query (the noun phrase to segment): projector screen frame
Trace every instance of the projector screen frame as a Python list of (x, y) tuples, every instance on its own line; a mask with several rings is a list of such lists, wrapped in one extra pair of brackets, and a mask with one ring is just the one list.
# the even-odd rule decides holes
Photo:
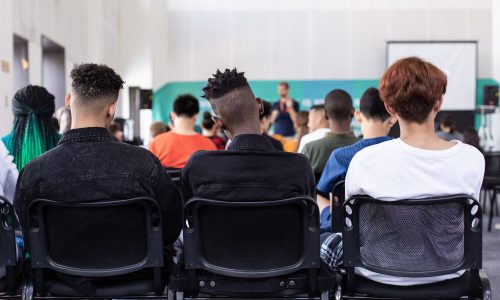
[[(475, 48), (475, 76), (474, 91), (474, 95), (477, 95), (478, 85), (477, 87), (478, 73), (478, 62), (479, 64), (478, 55), (478, 40), (387, 40), (386, 43), (386, 55), (385, 60), (386, 70), (389, 66), (389, 48), (390, 44), (414, 44), (418, 43), (423, 44), (474, 44)], [(474, 105), (477, 108), (477, 98)], [(468, 111), (470, 110), (463, 109), (460, 111)]]

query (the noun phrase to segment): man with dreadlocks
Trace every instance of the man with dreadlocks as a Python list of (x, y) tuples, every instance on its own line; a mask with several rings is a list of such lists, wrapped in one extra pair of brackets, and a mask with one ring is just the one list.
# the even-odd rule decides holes
[(51, 119), (55, 111), (55, 107), (54, 96), (47, 91), (44, 87), (28, 85), (17, 92), (13, 97), (12, 106), (14, 117), (14, 123), (13, 128), (10, 134), (3, 137), (2, 141), (10, 153), (14, 158), (14, 162), (20, 170), (29, 162), (57, 145), (59, 138), (57, 130), (52, 126)]
[[(71, 92), (66, 99), (66, 106), (71, 109), (72, 119), (71, 130), (64, 133), (58, 146), (29, 163), (20, 173), (14, 203), (24, 233), (26, 248), (29, 252), (30, 246), (28, 227), (27, 208), (33, 200), (42, 198), (64, 203), (83, 203), (103, 201), (111, 201), (141, 197), (151, 198), (157, 200), (161, 210), (163, 222), (163, 239), (165, 247), (165, 268), (172, 267), (173, 243), (179, 235), (182, 225), (182, 201), (179, 192), (157, 158), (146, 149), (117, 142), (109, 133), (107, 129), (114, 117), (119, 93), (124, 83), (119, 75), (112, 69), (105, 65), (89, 64), (82, 64), (75, 67), (70, 74), (72, 80)], [(92, 293), (102, 282), (95, 278), (81, 278), (57, 274), (58, 278), (72, 288), (85, 294)], [(61, 250), (75, 242), (76, 236), (69, 232), (66, 236), (57, 241)], [(91, 216), (81, 225), (92, 228), (96, 225)], [(115, 279), (128, 282), (131, 278), (125, 274)], [(130, 276), (144, 278), (144, 273), (136, 273)], [(64, 228), (64, 219), (57, 224)], [(113, 216), (109, 216), (109, 222), (113, 222)]]
[(186, 202), (193, 197), (198, 197), (228, 201), (273, 201), (301, 195), (316, 197), (316, 190), (313, 172), (307, 158), (299, 154), (277, 151), (265, 136), (261, 132), (259, 115), (263, 113), (263, 104), (260, 99), (256, 99), (243, 73), (238, 73), (236, 69), (231, 70), (227, 69), (223, 72), (218, 71), (208, 81), (207, 86), (203, 89), (205, 98), (209, 101), (215, 114), (214, 119), (216, 123), (232, 141), (228, 147), (228, 151), (199, 151), (192, 155), (189, 161), (182, 171), (182, 193)]

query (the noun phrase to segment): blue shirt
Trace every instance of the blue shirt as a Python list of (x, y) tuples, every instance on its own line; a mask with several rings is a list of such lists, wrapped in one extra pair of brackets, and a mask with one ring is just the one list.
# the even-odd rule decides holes
[[(280, 110), (280, 113), (275, 121), (274, 126), (274, 133), (287, 137), (295, 135), (294, 125), (289, 113), (285, 110), (281, 110), (280, 106), (280, 102), (279, 100), (272, 105), (272, 111), (276, 110)], [(296, 112), (300, 111), (299, 110), (299, 103), (293, 99), (293, 107)]]
[(380, 137), (368, 139), (363, 139), (349, 146), (339, 148), (333, 151), (328, 160), (325, 167), (319, 182), (317, 185), (317, 190), (323, 193), (328, 193), (332, 192), (334, 186), (337, 182), (345, 179), (350, 162), (356, 153), (367, 147), (387, 141), (392, 139), (391, 137), (386, 136)]

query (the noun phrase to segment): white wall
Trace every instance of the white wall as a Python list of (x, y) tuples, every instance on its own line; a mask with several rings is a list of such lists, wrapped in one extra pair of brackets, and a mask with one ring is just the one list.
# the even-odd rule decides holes
[(12, 123), (11, 104), (12, 90), (13, 84), (12, 77), (13, 79), (12, 71), (13, 45), (12, 22), (12, 0), (0, 0), (0, 7), (0, 63), (4, 61), (10, 64), (10, 72), (6, 73), (0, 69), (0, 137), (8, 132)]
[(491, 0), (424, 0), (420, 1), (404, 0), (339, 0), (335, 1), (323, 0), (308, 1), (296, 0), (241, 0), (237, 1), (223, 0), (169, 0), (167, 23), (168, 67), (165, 75), (169, 81), (186, 80), (204, 80), (218, 68), (238, 66), (252, 79), (366, 79), (379, 78), (385, 67), (385, 49), (387, 40), (479, 40), (479, 77), (491, 77), (491, 35), (492, 29)]
[[(493, 43), (492, 52), (492, 70), (493, 76), (496, 81), (500, 82), (500, 1), (493, 0), (492, 7), (492, 39)], [(492, 133), (495, 140), (495, 148), (493, 149), (500, 151), (500, 110), (498, 107), (495, 114), (492, 117), (492, 127), (493, 131)]]

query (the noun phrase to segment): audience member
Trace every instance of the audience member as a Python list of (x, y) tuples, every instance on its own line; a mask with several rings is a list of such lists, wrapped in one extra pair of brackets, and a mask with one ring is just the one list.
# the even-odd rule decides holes
[[(182, 225), (182, 200), (179, 192), (157, 158), (148, 151), (142, 148), (116, 142), (107, 129), (114, 117), (119, 91), (124, 83), (119, 75), (106, 65), (82, 64), (77, 66), (70, 72), (72, 90), (66, 99), (66, 105), (71, 108), (73, 118), (71, 130), (65, 133), (57, 147), (32, 161), (21, 171), (14, 201), (14, 205), (22, 227), (28, 250), (29, 248), (28, 220), (26, 212), (31, 202), (36, 199), (48, 199), (59, 202), (74, 203), (120, 200), (143, 196), (156, 199), (162, 209), (163, 231), (165, 250), (165, 267), (171, 268), (173, 251), (172, 244), (179, 235)], [(65, 275), (58, 278), (79, 290), (89, 290), (100, 281), (95, 278), (82, 278)], [(69, 231), (66, 238), (58, 241), (58, 247), (64, 248), (65, 244), (73, 243), (75, 238)], [(130, 277), (116, 277), (121, 280)]]
[(150, 126), (149, 130), (150, 132), (150, 138), (149, 142), (151, 143), (157, 136), (170, 130), (169, 129), (163, 122), (153, 122)]
[(199, 104), (197, 99), (191, 95), (180, 95), (175, 100), (173, 106), (173, 111), (171, 117), (174, 127), (172, 131), (158, 135), (149, 146), (149, 150), (158, 157), (165, 167), (176, 168), (183, 168), (192, 154), (199, 150), (215, 150), (217, 149), (213, 142), (195, 131), (196, 120), (199, 112)]
[(455, 129), (455, 122), (453, 116), (450, 114), (444, 114), (440, 119), (440, 123), (439, 127), (440, 127), (437, 133), (437, 136), (442, 139), (446, 141), (450, 141), (455, 140), (463, 141), (463, 135)]
[(289, 152), (297, 153), (298, 148), (300, 143), (300, 141), (303, 137), (305, 135), (308, 133), (308, 126), (307, 128), (309, 117), (309, 112), (307, 111), (299, 111), (297, 114), (295, 125), (296, 137), (292, 138), (285, 139), (284, 146), (284, 151)]
[(216, 146), (217, 150), (225, 150), (226, 145), (227, 141), (226, 139), (220, 136), (220, 130), (213, 120), (212, 118), (212, 114), (209, 112), (204, 112), (203, 117), (202, 124), (201, 122), (202, 135), (210, 139)]
[(325, 98), (325, 115), (329, 122), (330, 132), (326, 133), (324, 137), (318, 140), (306, 144), (302, 152), (309, 160), (312, 166), (315, 175), (316, 181), (319, 181), (327, 161), (332, 151), (338, 148), (350, 145), (357, 141), (357, 140), (350, 128), (350, 126), (354, 112), (351, 96), (346, 92), (339, 89), (335, 89), (329, 93)]
[(57, 110), (56, 115), (59, 125), (59, 133), (62, 134), (71, 129), (71, 110), (66, 107), (61, 107), (61, 108)]
[(120, 124), (116, 122), (112, 122), (109, 127), (108, 129), (111, 136), (115, 138), (117, 142), (124, 142), (124, 134)]
[(232, 141), (227, 151), (199, 151), (192, 156), (182, 172), (182, 191), (184, 199), (188, 200), (193, 197), (200, 197), (225, 201), (271, 201), (304, 195), (314, 197), (316, 193), (313, 174), (310, 166), (306, 158), (298, 154), (276, 151), (268, 139), (261, 134), (261, 128), (259, 122), (259, 114), (263, 114), (263, 102), (256, 99), (243, 73), (238, 73), (236, 69), (231, 70), (227, 69), (223, 72), (218, 71), (208, 81), (207, 86), (203, 89), (205, 98), (209, 100), (215, 114), (214, 120), (218, 125)]
[(304, 146), (309, 143), (320, 139), (324, 137), (330, 130), (327, 118), (326, 118), (324, 105), (316, 105), (310, 108), (308, 119), (309, 120), (307, 125), (309, 132), (308, 134), (304, 135), (300, 141), (298, 152), (302, 153)]
[(297, 112), (299, 111), (299, 103), (291, 98), (289, 95), (290, 85), (286, 82), (280, 82), (278, 88), (279, 100), (272, 105), (272, 109), (271, 122), (274, 126), (274, 133), (281, 135), (285, 137), (293, 137), (295, 134), (294, 125), (296, 121)]
[(269, 129), (271, 124), (271, 119), (270, 121), (272, 110), (271, 112), (272, 107), (271, 103), (267, 101), (260, 98), (257, 98), (257, 102), (258, 101), (262, 102), (263, 108), (262, 112), (260, 115), (260, 126), (262, 134), (265, 137), (270, 141), (273, 146), (275, 150), (282, 151), (284, 150), (283, 144), (280, 141), (269, 135), (268, 134)]
[(12, 130), (10, 134), (3, 137), (2, 140), (9, 152), (14, 158), (14, 162), (20, 171), (28, 162), (56, 146), (60, 137), (52, 124), (52, 116), (55, 110), (54, 96), (43, 87), (28, 85), (17, 92), (14, 96), (12, 102), (12, 106), (14, 117), (14, 121)]
[(0, 195), (5, 197), (11, 202), (13, 201), (18, 177), (18, 171), (16, 166), (13, 162), (13, 157), (9, 154), (7, 149), (3, 143), (0, 143)]
[[(358, 152), (352, 160), (346, 178), (346, 197), (358, 194), (365, 194), (382, 201), (390, 201), (402, 199), (415, 199), (456, 194), (468, 194), (475, 198), (479, 198), (484, 172), (485, 163), (483, 155), (476, 149), (457, 140), (450, 142), (440, 139), (436, 134), (434, 128), (434, 120), (441, 107), (447, 83), (446, 75), (434, 65), (415, 57), (409, 57), (397, 61), (386, 70), (380, 82), (380, 94), (389, 113), (398, 119), (401, 131), (400, 138), (368, 147)], [(380, 274), (360, 268), (356, 270), (358, 274), (372, 280), (386, 284), (406, 286), (431, 283), (459, 277), (463, 271), (445, 275), (425, 277), (399, 277)], [(341, 257), (329, 255), (333, 253), (340, 254), (339, 234), (331, 234), (321, 246), (321, 259), (332, 268), (337, 267)], [(443, 231), (451, 235), (463, 233), (463, 228), (444, 228)], [(387, 243), (385, 239), (379, 243)], [(442, 218), (448, 218), (443, 214)]]
[(483, 152), (483, 151), (480, 145), (480, 139), (477, 131), (473, 128), (467, 128), (467, 129), (463, 131), (463, 142), (476, 148), (480, 151)]
[(397, 121), (396, 117), (391, 117), (387, 111), (381, 99), (378, 89), (374, 88), (370, 88), (365, 91), (360, 100), (360, 105), (359, 110), (355, 112), (355, 117), (361, 127), (363, 139), (349, 146), (337, 149), (333, 151), (328, 160), (320, 180), (317, 185), (318, 195), (318, 204), (321, 210), (330, 204), (329, 195), (333, 190), (334, 185), (339, 181), (344, 180), (350, 163), (355, 154), (359, 151), (367, 147), (390, 140), (391, 138), (387, 136), (391, 128)]

